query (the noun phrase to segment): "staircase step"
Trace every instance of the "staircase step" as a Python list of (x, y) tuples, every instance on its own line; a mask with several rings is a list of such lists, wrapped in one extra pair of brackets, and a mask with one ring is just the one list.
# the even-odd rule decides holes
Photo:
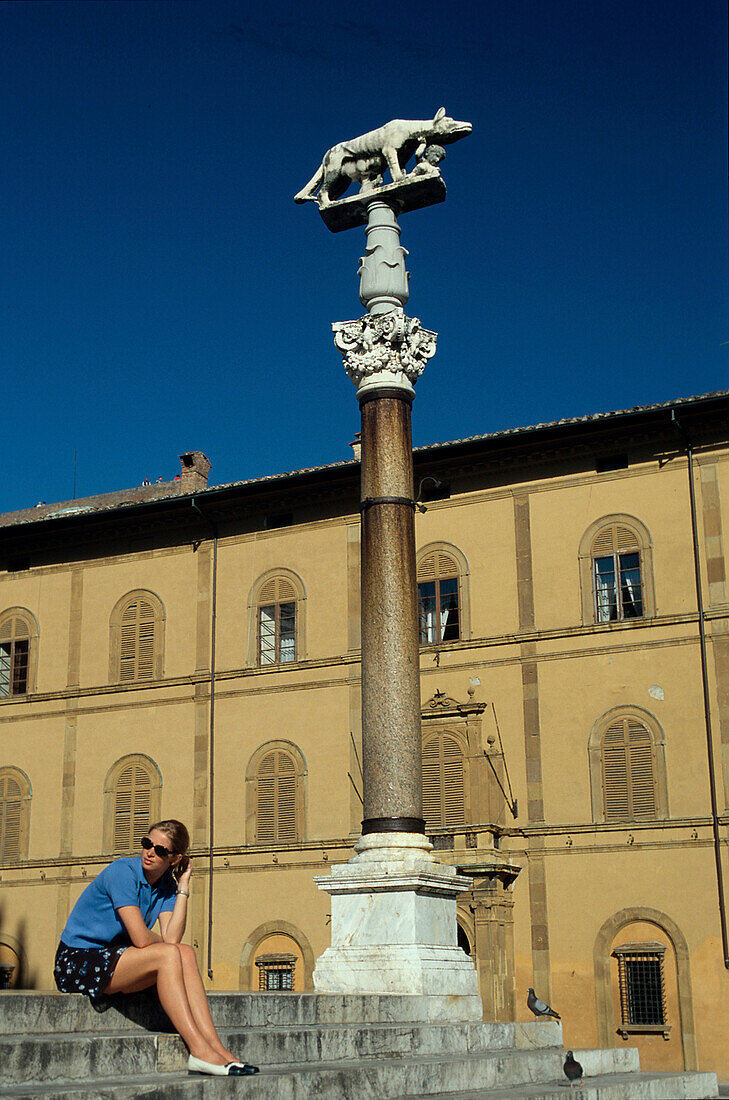
[[(210, 992), (208, 996), (213, 1016), (218, 1027), (314, 1025), (318, 1024), (416, 1023), (421, 1022), (444, 1023), (458, 1021), (457, 998), (413, 995), (354, 995), (326, 994)], [(87, 1030), (96, 1032), (140, 1029), (157, 1031), (172, 1029), (154, 994), (148, 992), (104, 999), (104, 1011), (97, 1012), (86, 997), (79, 994), (3, 991), (0, 995), (0, 1034), (30, 1034), (36, 1032)], [(540, 1027), (557, 1026), (554, 1021), (545, 1021)]]
[[(567, 1100), (572, 1097), (576, 1100), (701, 1100), (718, 1096), (716, 1074), (703, 1072), (685, 1072), (681, 1073), (655, 1073), (623, 1074), (585, 1078), (582, 1086), (570, 1089), (565, 1077), (558, 1081), (504, 1088), (468, 1090), (463, 1092), (431, 1094), (429, 1100)], [(420, 1100), (415, 1094), (398, 1100)]]
[[(326, 1100), (398, 1100), (403, 1097), (450, 1096), (454, 1093), (484, 1090), (518, 1090), (511, 1095), (531, 1095), (526, 1090), (542, 1081), (557, 1083), (562, 1072), (563, 1053), (556, 1050), (487, 1052), (444, 1056), (440, 1054), (410, 1058), (379, 1058), (342, 1062), (262, 1067), (260, 1074), (238, 1083), (236, 1087), (245, 1088), (247, 1096), (269, 1100), (303, 1100), (308, 1097)], [(161, 1096), (167, 1097), (209, 1095), (222, 1084), (230, 1090), (230, 1080), (191, 1077), (176, 1073), (154, 1076), (140, 1068), (136, 1077), (125, 1077), (125, 1084), (112, 1085), (116, 1089), (130, 1088), (128, 1095)], [(45, 1085), (45, 1090), (17, 1084), (5, 1090), (4, 1096), (25, 1096), (70, 1097), (87, 1094), (102, 1096), (112, 1086), (105, 1074), (97, 1074), (75, 1082), (58, 1079)], [(605, 1075), (601, 1080), (640, 1080), (639, 1075)], [(567, 1083), (563, 1080), (553, 1086), (563, 1090)], [(710, 1090), (693, 1094), (710, 1097)], [(114, 1094), (121, 1099), (126, 1093), (119, 1091)], [(678, 1092), (675, 1096), (692, 1095)]]

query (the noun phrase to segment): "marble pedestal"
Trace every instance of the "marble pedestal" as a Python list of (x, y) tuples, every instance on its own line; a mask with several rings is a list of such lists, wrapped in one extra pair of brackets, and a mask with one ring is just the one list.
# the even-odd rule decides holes
[(378, 833), (362, 837), (356, 847), (357, 854), (346, 864), (334, 866), (330, 875), (315, 878), (318, 887), (331, 895), (332, 944), (317, 961), (313, 977), (315, 989), (321, 993), (408, 994), (450, 999), (452, 1019), (481, 1020), (483, 1013), (476, 972), (471, 959), (457, 946), (456, 895), (470, 887), (470, 879), (457, 874), (456, 868), (440, 864), (431, 854), (432, 846), (422, 834)]

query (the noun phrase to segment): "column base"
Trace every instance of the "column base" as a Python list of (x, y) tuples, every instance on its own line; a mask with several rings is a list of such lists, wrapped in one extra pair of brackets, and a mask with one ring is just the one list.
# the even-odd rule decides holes
[(459, 893), (468, 889), (472, 880), (457, 874), (456, 868), (442, 865), (432, 856), (432, 844), (421, 834), (384, 833), (364, 835), (356, 846), (357, 855), (346, 864), (333, 867), (330, 875), (314, 879), (320, 889), (331, 895), (332, 944), (317, 961), (313, 977), (316, 991), (329, 993), (400, 994), (454, 998), (452, 1019), (481, 1020), (483, 1010), (473, 961), (457, 946), (456, 900)]

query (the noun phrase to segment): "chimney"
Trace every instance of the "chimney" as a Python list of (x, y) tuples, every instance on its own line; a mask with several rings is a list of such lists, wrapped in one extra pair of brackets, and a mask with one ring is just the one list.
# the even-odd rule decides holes
[(192, 451), (180, 455), (181, 466), (180, 487), (180, 493), (185, 494), (202, 490), (207, 487), (208, 474), (211, 468), (211, 463), (202, 451)]
[(357, 432), (353, 441), (351, 441), (350, 445), (353, 451), (355, 461), (360, 461), (361, 457), (361, 433)]

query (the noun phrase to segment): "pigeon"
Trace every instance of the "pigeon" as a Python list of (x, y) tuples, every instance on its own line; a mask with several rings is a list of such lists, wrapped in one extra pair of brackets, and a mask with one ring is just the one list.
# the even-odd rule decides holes
[(572, 1088), (575, 1082), (579, 1080), (581, 1086), (583, 1082), (583, 1068), (580, 1063), (576, 1061), (571, 1050), (567, 1050), (565, 1061), (563, 1066), (564, 1072), (570, 1083), (570, 1088)]
[(533, 989), (530, 986), (528, 989), (527, 1006), (532, 1013), (538, 1018), (543, 1017), (551, 1017), (560, 1020), (560, 1015), (553, 1010), (550, 1006), (536, 996)]

